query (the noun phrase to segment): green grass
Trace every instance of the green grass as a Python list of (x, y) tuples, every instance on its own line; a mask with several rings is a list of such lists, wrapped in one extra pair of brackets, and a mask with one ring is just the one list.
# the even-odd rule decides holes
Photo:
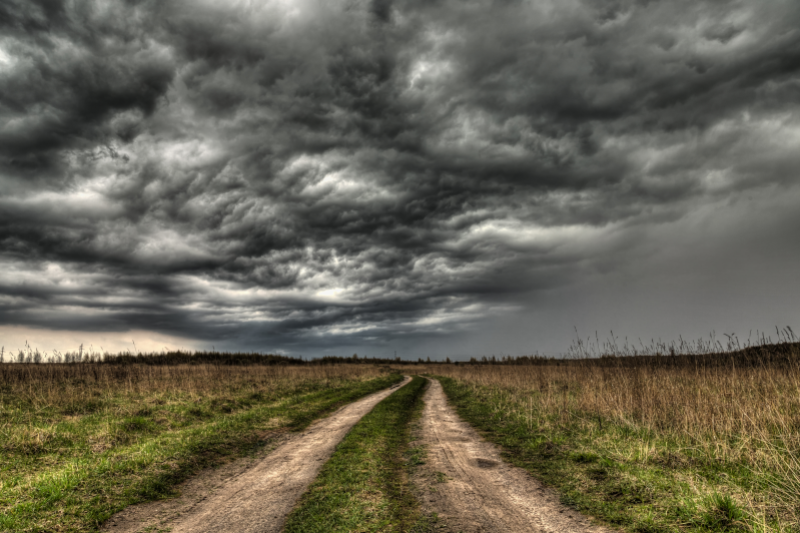
[(0, 444), (0, 533), (96, 531), (101, 523), (128, 505), (173, 495), (175, 485), (201, 469), (264, 448), (280, 432), (302, 429), (315, 419), (341, 406), (399, 381), (401, 376), (394, 374), (369, 380), (351, 379), (297, 381), (260, 391), (224, 389), (199, 396), (179, 392), (137, 397), (134, 402), (130, 395), (107, 393), (94, 400), (68, 406), (50, 405), (42, 406), (5, 396), (0, 403), (0, 429), (6, 437)]
[(357, 531), (361, 533), (420, 532), (429, 530), (431, 520), (421, 514), (408, 482), (408, 470), (424, 461), (424, 450), (409, 447), (411, 422), (419, 416), (423, 407), (422, 396), (426, 382), (423, 378), (415, 377), (412, 382), (395, 392), (380, 403), (354, 427), (322, 469), (319, 476), (302, 498), (295, 510), (288, 516), (285, 533), (328, 533)]
[[(525, 469), (561, 494), (562, 503), (625, 531), (641, 533), (684, 533), (750, 531), (792, 531), (781, 526), (777, 516), (771, 513), (766, 480), (745, 465), (720, 459), (710, 461), (705, 454), (696, 453), (669, 436), (636, 425), (597, 419), (596, 415), (576, 412), (551, 414), (536, 412), (536, 392), (524, 407), (515, 405), (508, 392), (498, 388), (475, 386), (448, 377), (438, 377), (450, 402), (461, 417), (479, 430), (486, 439), (500, 446), (506, 460)], [(764, 512), (757, 516), (740, 503), (749, 499), (761, 502)], [(548, 416), (548, 424), (536, 423)]]

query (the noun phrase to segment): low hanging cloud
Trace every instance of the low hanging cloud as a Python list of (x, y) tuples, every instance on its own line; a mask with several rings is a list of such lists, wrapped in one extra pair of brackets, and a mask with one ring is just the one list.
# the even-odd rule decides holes
[[(797, 193), (800, 162), (800, 5), (793, 1), (377, 1), (349, 0), (197, 1), (99, 0), (86, 2), (9, 0), (0, 9), (0, 324), (68, 331), (150, 331), (219, 346), (321, 352), (344, 346), (387, 347), (400, 338), (418, 347), (470, 334), (488, 318), (546, 311), (546, 298), (592, 279), (602, 287), (604, 276), (652, 256), (660, 246), (680, 247), (680, 233), (698, 213), (756, 197), (767, 210), (779, 198)], [(588, 304), (565, 296), (559, 314)], [(722, 269), (732, 248), (703, 268)], [(788, 217), (781, 226), (788, 240), (797, 226)], [(749, 226), (745, 209), (730, 232)]]

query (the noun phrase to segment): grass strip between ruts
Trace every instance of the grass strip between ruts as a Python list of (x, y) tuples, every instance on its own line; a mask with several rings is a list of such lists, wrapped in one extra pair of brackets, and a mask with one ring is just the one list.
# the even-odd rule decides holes
[(422, 515), (409, 485), (407, 470), (414, 462), (409, 459), (410, 423), (421, 415), (426, 379), (415, 376), (411, 382), (382, 401), (355, 426), (339, 445), (331, 458), (323, 467), (317, 479), (303, 496), (298, 505), (286, 520), (285, 533), (329, 533), (357, 531), (361, 533), (423, 532), (429, 529), (429, 519)]
[[(474, 386), (452, 378), (435, 376), (441, 383), (450, 403), (461, 417), (479, 431), (484, 438), (500, 447), (506, 460), (529, 471), (534, 476), (559, 491), (563, 503), (623, 530), (639, 533), (685, 533), (751, 531), (757, 533), (772, 531), (790, 531), (776, 526), (769, 518), (751, 516), (729, 495), (734, 491), (758, 494), (760, 482), (753, 472), (739, 464), (707, 463), (683, 454), (669, 438), (646, 429), (607, 421), (594, 424), (581, 423), (581, 413), (571, 413), (572, 423), (551, 424), (548, 430), (515, 413), (522, 410), (504, 390), (481, 386)], [(640, 452), (644, 448), (658, 450), (656, 458)]]
[(45, 468), (26, 478), (15, 480), (6, 479), (0, 486), (0, 533), (57, 532), (96, 532), (102, 522), (129, 505), (171, 496), (176, 485), (200, 469), (218, 464), (227, 457), (245, 456), (270, 443), (259, 435), (259, 428), (270, 421), (281, 420), (280, 425), (272, 429), (301, 430), (314, 420), (346, 404), (398, 382), (402, 376), (394, 374), (366, 381), (350, 381), (333, 388), (328, 387), (311, 391), (300, 390), (268, 403), (256, 403), (235, 413), (205, 413), (196, 424), (173, 430), (140, 434), (130, 445), (114, 448), (98, 454), (78, 453), (50, 468)]

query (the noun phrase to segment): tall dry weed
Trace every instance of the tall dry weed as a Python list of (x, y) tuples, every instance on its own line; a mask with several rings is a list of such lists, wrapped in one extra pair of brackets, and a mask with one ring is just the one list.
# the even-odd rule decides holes
[[(755, 465), (757, 461), (757, 444), (767, 440), (780, 442), (785, 449), (796, 450), (800, 449), (800, 370), (797, 366), (737, 368), (733, 366), (684, 367), (608, 366), (575, 363), (560, 365), (515, 366), (437, 366), (434, 372), (478, 386), (503, 389), (510, 392), (514, 410), (530, 404), (532, 411), (549, 415), (556, 413), (584, 413), (597, 415), (608, 420), (639, 425), (656, 431), (674, 434), (722, 455), (722, 459), (739, 460), (743, 458)], [(536, 410), (531, 404), (535, 398)]]

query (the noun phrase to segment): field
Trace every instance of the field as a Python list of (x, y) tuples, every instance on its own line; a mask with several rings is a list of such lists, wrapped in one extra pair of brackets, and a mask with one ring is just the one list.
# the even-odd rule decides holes
[(462, 417), (481, 430), (485, 438), (502, 446), (508, 459), (561, 491), (563, 502), (628, 531), (798, 531), (800, 504), (800, 351), (797, 345), (788, 343), (720, 354), (707, 353), (648, 357), (636, 356), (537, 362), (529, 365), (443, 365), (429, 370), (440, 378), (450, 400)]
[[(386, 391), (337, 435), (309, 481), (290, 501), (275, 531), (458, 532), (479, 514), (493, 511), (457, 502), (461, 492), (475, 494), (508, 484), (508, 470), (492, 469), (499, 459), (525, 470), (555, 492), (555, 502), (547, 503), (531, 488), (528, 503), (576, 519), (563, 531), (589, 531), (583, 517), (622, 531), (641, 533), (746, 531), (788, 533), (800, 530), (800, 344), (787, 340), (747, 347), (707, 345), (651, 346), (651, 355), (627, 348), (578, 346), (571, 359), (531, 357), (458, 363), (379, 364), (350, 358), (329, 364), (208, 354), (118, 358), (110, 362), (0, 364), (0, 532), (95, 531), (113, 514), (132, 504), (171, 497), (179, 483), (208, 467), (242, 457), (280, 455), (284, 441), (292, 448), (316, 436), (309, 424), (345, 405), (353, 406), (403, 379), (402, 374), (439, 380), (441, 387), (418, 377), (396, 391)], [(474, 478), (458, 477), (468, 471), (441, 459), (457, 460), (461, 449), (466, 470), (478, 460)], [(473, 429), (499, 449), (499, 455), (477, 445)], [(462, 431), (447, 410), (453, 410), (472, 427)], [(431, 409), (434, 387), (440, 398), (439, 410)], [(337, 411), (329, 420), (348, 416), (347, 409)]]
[(95, 531), (100, 523), (127, 505), (167, 496), (176, 484), (202, 468), (270, 446), (272, 439), (284, 432), (301, 429), (316, 418), (369, 393), (385, 388), (400, 378), (374, 366), (294, 366), (165, 365), (80, 363), (76, 364), (2, 364), (0, 372), (0, 531)]

